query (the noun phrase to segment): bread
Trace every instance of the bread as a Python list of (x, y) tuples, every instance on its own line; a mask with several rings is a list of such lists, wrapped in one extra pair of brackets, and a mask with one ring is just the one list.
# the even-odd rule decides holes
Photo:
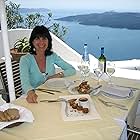
[(8, 114), (11, 118), (11, 120), (16, 120), (20, 118), (19, 110), (14, 108), (10, 108), (12, 109), (7, 109), (7, 112)]
[(11, 116), (7, 113), (7, 110), (5, 110), (4, 113), (4, 115), (6, 119), (6, 121), (8, 121), (12, 120)]
[(0, 111), (0, 121), (6, 121), (6, 119), (3, 111)]
[(19, 110), (15, 108), (11, 108), (6, 110), (3, 112), (4, 111), (0, 111), (0, 121), (9, 121), (16, 120), (20, 118)]

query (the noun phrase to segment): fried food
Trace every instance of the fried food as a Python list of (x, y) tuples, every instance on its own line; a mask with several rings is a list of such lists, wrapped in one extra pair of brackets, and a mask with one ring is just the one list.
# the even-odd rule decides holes
[(90, 84), (89, 86), (88, 81), (86, 81), (82, 82), (77, 88), (77, 91), (80, 93), (84, 94), (88, 94), (90, 90)]
[(84, 113), (88, 113), (89, 111), (89, 109), (87, 108), (83, 108), (82, 111)]
[(77, 109), (78, 105), (78, 103), (74, 103), (72, 106), (73, 109)]
[(76, 99), (72, 98), (74, 99), (69, 99), (68, 102), (70, 105), (71, 106), (74, 104), (77, 99)]
[(77, 110), (80, 111), (84, 110), (83, 109), (83, 107), (81, 106), (77, 106)]

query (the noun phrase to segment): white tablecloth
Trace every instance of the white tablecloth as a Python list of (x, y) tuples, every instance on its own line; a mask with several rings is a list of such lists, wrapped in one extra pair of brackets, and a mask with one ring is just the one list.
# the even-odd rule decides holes
[[(91, 96), (92, 99), (95, 105), (95, 107), (97, 111), (101, 117), (101, 119), (93, 120), (69, 121), (63, 121), (61, 114), (61, 103), (59, 102), (51, 103), (43, 102), (39, 102), (40, 100), (47, 99), (52, 99), (60, 97), (58, 96), (63, 96), (68, 95), (70, 94), (67, 89), (61, 89), (62, 93), (55, 93), (55, 95), (52, 95), (38, 91), (37, 90), (38, 98), (38, 104), (28, 104), (25, 98), (21, 98), (12, 103), (25, 107), (33, 112), (35, 120), (33, 124), (25, 123), (21, 124), (20, 126), (8, 129), (9, 128), (7, 128), (2, 131), (0, 131), (0, 135), (2, 140), (7, 140), (11, 136), (11, 140), (21, 139), (21, 140), (25, 139), (34, 140), (69, 140), (73, 139), (80, 140), (89, 140), (93, 139), (98, 140), (119, 140), (117, 139), (125, 140), (126, 138), (126, 129), (125, 120), (127, 120), (129, 125), (133, 125), (133, 120), (135, 116), (137, 106), (139, 97), (139, 91), (136, 91), (133, 98), (128, 100), (119, 100), (107, 98), (101, 94), (97, 94), (96, 96)], [(112, 107), (107, 107), (98, 100), (99, 97), (104, 100), (108, 100), (122, 104), (125, 104), (128, 109), (128, 111)], [(79, 79), (79, 75), (78, 75), (66, 78), (67, 79), (71, 80), (75, 80)], [(123, 79), (117, 79), (116, 81), (120, 83), (128, 85), (127, 84), (127, 80), (123, 81)], [(91, 85), (97, 83), (92, 79), (90, 79), (89, 82)], [(42, 85), (40, 88), (46, 88), (48, 87)], [(136, 85), (133, 81), (131, 86)]]

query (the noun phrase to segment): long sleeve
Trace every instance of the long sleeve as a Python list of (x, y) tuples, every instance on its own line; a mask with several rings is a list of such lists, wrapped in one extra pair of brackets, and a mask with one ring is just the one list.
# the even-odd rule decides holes
[(55, 53), (54, 54), (54, 58), (55, 62), (54, 62), (57, 66), (61, 67), (62, 71), (63, 69), (64, 76), (70, 76), (75, 74), (76, 72), (75, 68), (71, 65), (68, 63), (63, 59)]
[(22, 57), (21, 56), (20, 63), (20, 77), (23, 91), (25, 92), (23, 93), (26, 93), (30, 90), (34, 89), (30, 82), (29, 68), (30, 66), (29, 65), (31, 64), (29, 64), (27, 59)]
[(26, 55), (22, 57), (21, 56), (20, 63), (20, 75), (22, 87), (24, 93), (27, 93), (28, 91), (36, 88), (42, 84), (46, 81), (46, 79), (42, 73), (42, 71), (41, 73), (36, 62), (33, 55), (29, 54), (28, 54)]

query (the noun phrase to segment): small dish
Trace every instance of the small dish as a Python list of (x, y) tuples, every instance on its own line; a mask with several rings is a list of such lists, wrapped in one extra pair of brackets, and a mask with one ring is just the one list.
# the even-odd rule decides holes
[(83, 107), (84, 108), (89, 108), (89, 103), (88, 98), (84, 97), (82, 97), (78, 99), (79, 105)]

